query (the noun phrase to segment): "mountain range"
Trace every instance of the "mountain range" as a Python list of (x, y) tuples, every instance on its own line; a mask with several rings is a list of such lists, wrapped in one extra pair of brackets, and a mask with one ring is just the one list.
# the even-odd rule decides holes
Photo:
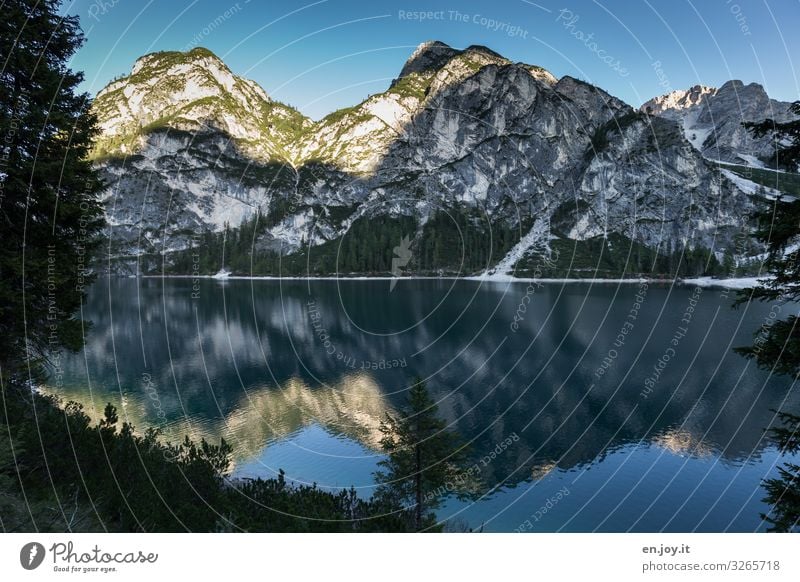
[(760, 85), (731, 81), (717, 89), (699, 86), (652, 99), (637, 110), (594, 85), (566, 75), (560, 79), (538, 66), (512, 62), (482, 45), (459, 50), (436, 41), (420, 44), (385, 91), (316, 121), (275, 100), (253, 81), (238, 77), (208, 49), (150, 54), (138, 59), (129, 75), (115, 80), (98, 93), (92, 106), (101, 130), (92, 155), (106, 182), (110, 269), (120, 272), (211, 272), (230, 265), (240, 274), (395, 274), (398, 244), (409, 255), (401, 273), (592, 276), (599, 274), (631, 275), (676, 270), (672, 257), (693, 255), (695, 275), (722, 269), (726, 256), (736, 265), (760, 249), (736, 247), (735, 237), (751, 228), (748, 217), (755, 200), (779, 194), (748, 172), (772, 162), (776, 144), (750, 136), (741, 122), (791, 118), (787, 104), (770, 99)]

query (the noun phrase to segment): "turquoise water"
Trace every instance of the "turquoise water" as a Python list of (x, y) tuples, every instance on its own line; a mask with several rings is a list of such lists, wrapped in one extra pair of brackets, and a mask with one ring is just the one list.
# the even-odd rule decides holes
[(51, 390), (100, 411), (108, 400), (118, 405), (124, 418), (140, 428), (157, 425), (169, 439), (225, 437), (235, 448), (235, 476), (273, 476), (282, 468), (291, 480), (331, 488), (354, 486), (365, 497), (373, 490), (372, 474), (380, 457), (377, 426), (384, 413), (402, 405), (408, 384), (416, 374), (426, 379), (444, 417), (471, 444), (471, 461), (491, 493), (476, 502), (448, 501), (439, 516), (490, 531), (750, 531), (763, 529), (760, 480), (774, 473), (779, 457), (764, 439), (764, 428), (773, 421), (772, 409), (799, 409), (800, 404), (789, 380), (758, 370), (730, 350), (751, 341), (753, 332), (769, 317), (770, 305), (755, 304), (731, 310), (733, 293), (660, 285), (486, 283), (449, 280), (399, 280), (392, 290), (390, 281), (278, 280), (103, 279), (92, 288), (84, 313), (93, 323), (84, 353), (61, 358), (63, 377), (53, 380)]

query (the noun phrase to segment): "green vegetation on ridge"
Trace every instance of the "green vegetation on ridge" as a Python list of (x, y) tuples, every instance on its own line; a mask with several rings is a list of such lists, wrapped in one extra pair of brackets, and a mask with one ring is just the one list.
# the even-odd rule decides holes
[[(343, 237), (314, 246), (306, 244), (313, 229), (304, 234), (302, 249), (279, 253), (278, 249), (264, 246), (264, 234), (276, 221), (255, 217), (223, 233), (204, 233), (194, 248), (170, 254), (167, 258), (167, 273), (213, 275), (222, 268), (242, 276), (310, 276), (391, 275), (392, 259), (399, 258), (395, 250), (404, 239), (408, 239), (408, 261), (402, 264), (402, 275), (427, 275), (467, 276), (481, 273), (497, 264), (513, 248), (529, 225), (513, 228), (500, 221), (490, 224), (480, 211), (459, 208), (435, 213), (421, 228), (413, 217), (381, 215), (356, 219)], [(548, 243), (552, 253), (545, 259), (541, 252), (529, 252), (512, 269), (517, 277), (584, 278), (730, 276), (734, 271), (743, 276), (741, 268), (736, 272), (731, 253), (718, 254), (700, 246), (683, 248), (668, 243), (657, 251), (616, 232), (579, 241), (568, 238), (556, 230), (556, 236)], [(354, 207), (315, 208), (316, 216), (328, 215), (337, 225), (355, 211)], [(163, 262), (154, 260), (153, 265), (160, 269)]]
[(557, 237), (549, 242), (550, 254), (546, 257), (541, 253), (534, 253), (524, 258), (516, 265), (515, 276), (522, 277), (567, 278), (573, 279), (590, 278), (658, 277), (674, 279), (703, 276), (726, 277), (733, 271), (733, 257), (727, 254), (721, 264), (713, 252), (705, 248), (677, 248), (670, 243), (659, 252), (618, 233), (609, 233), (607, 237), (597, 236), (582, 240), (575, 240), (564, 237)]
[[(379, 215), (357, 218), (344, 235), (334, 240), (313, 246), (305, 244), (313, 232), (313, 226), (304, 236), (302, 249), (281, 254), (274, 248), (264, 248), (263, 237), (267, 228), (276, 223), (257, 216), (223, 233), (205, 233), (194, 248), (171, 254), (168, 259), (170, 273), (185, 274), (199, 268), (201, 274), (213, 274), (223, 267), (239, 275), (391, 275), (393, 260), (398, 257), (395, 250), (407, 239), (408, 261), (402, 264), (402, 274), (441, 274), (466, 276), (479, 273), (501, 260), (519, 239), (519, 231), (502, 224), (488, 224), (484, 214), (478, 211), (452, 208), (434, 214), (421, 228), (416, 219), (408, 216)], [(351, 207), (315, 208), (317, 216), (327, 214), (329, 219), (338, 223), (355, 210)]]

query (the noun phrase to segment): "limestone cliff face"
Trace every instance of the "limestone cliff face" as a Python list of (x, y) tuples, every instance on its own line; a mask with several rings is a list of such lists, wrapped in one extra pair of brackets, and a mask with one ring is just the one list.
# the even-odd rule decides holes
[[(724, 178), (706, 158), (765, 153), (736, 128), (734, 117), (767, 112), (759, 90), (731, 85), (715, 90), (703, 88), (651, 102), (648, 116), (596, 87), (569, 77), (558, 79), (540, 67), (510, 61), (482, 46), (457, 50), (440, 43), (425, 43), (416, 50), (388, 90), (315, 122), (271, 98), (253, 82), (234, 76), (220, 60), (202, 48), (186, 53), (158, 53), (140, 58), (130, 76), (114, 81), (97, 96), (94, 106), (103, 130), (96, 147), (97, 162), (109, 183), (107, 196), (112, 252), (125, 255), (185, 248), (196, 233), (235, 225), (259, 212), (269, 226), (257, 248), (290, 252), (305, 242), (314, 245), (339, 238), (358, 218), (384, 214), (414, 216), (422, 225), (436, 210), (472, 207), (512, 226), (535, 227), (503, 265), (509, 266), (554, 236), (550, 219), (557, 215), (559, 235), (579, 240), (616, 231), (651, 248), (668, 241), (715, 246), (742, 227), (751, 202), (735, 185)], [(719, 130), (700, 141), (695, 134), (713, 118)], [(753, 96), (731, 113), (731, 99), (744, 93)]]

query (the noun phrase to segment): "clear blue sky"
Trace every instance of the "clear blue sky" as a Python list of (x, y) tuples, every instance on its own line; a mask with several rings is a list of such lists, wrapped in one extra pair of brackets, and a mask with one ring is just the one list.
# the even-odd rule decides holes
[[(589, 81), (636, 106), (654, 95), (699, 84), (717, 86), (732, 78), (764, 84), (771, 96), (783, 100), (800, 99), (800, 11), (800, 0), (561, 0), (427, 1), (411, 0), (358, 2), (351, 0), (76, 0), (63, 4), (66, 12), (79, 15), (88, 41), (71, 63), (86, 74), (84, 89), (94, 94), (113, 77), (128, 73), (136, 58), (148, 52), (205, 46), (222, 58), (235, 73), (256, 80), (270, 95), (316, 118), (341, 107), (355, 104), (370, 94), (384, 90), (416, 45), (432, 38), (460, 48), (482, 43), (512, 60), (543, 66), (557, 76), (570, 75)], [(434, 19), (421, 21), (408, 16), (414, 11), (432, 11)]]

